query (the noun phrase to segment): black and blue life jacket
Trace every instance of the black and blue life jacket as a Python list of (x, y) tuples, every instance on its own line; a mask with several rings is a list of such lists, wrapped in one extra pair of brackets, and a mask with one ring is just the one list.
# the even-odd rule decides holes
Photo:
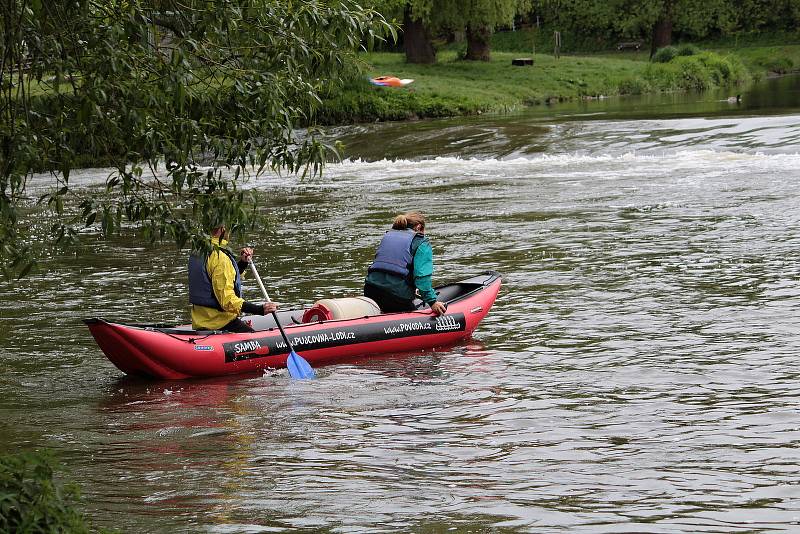
[[(208, 254), (200, 255), (190, 254), (188, 266), (189, 286), (189, 303), (224, 311), (214, 293), (211, 277), (207, 270)], [(215, 247), (213, 253), (223, 252), (230, 260), (233, 266), (236, 276), (234, 287), (234, 291), (237, 296), (241, 298), (242, 290), (242, 285), (241, 276), (236, 259), (230, 251), (224, 248), (219, 247)]]
[(396, 275), (409, 280), (413, 279), (413, 258), (418, 247), (425, 239), (424, 234), (419, 234), (410, 228), (406, 230), (390, 230), (386, 232), (378, 248), (373, 262), (367, 272), (380, 271)]

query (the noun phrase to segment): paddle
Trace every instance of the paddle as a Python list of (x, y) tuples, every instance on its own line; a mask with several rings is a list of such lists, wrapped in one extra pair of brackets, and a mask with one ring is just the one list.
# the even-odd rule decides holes
[[(289, 374), (292, 378), (305, 379), (315, 378), (315, 373), (313, 369), (307, 361), (295, 352), (278, 319), (276, 312), (271, 312), (284, 341), (290, 350), (286, 363)], [(256, 269), (251, 257), (248, 262), (258, 284), (266, 300), (271, 302), (264, 285)]]

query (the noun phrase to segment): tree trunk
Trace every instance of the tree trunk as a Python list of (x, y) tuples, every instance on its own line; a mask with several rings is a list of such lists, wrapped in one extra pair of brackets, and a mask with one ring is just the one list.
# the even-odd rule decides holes
[(467, 48), (465, 59), (470, 60), (490, 61), (490, 41), (492, 32), (490, 28), (482, 25), (478, 26), (468, 25), (466, 30)]
[(436, 62), (436, 53), (432, 44), (429, 31), (426, 25), (419, 19), (413, 19), (410, 5), (407, 5), (404, 12), (403, 33), (403, 40), (407, 63), (422, 64), (432, 64)]
[(654, 25), (652, 39), (650, 56), (651, 60), (657, 49), (671, 45), (672, 29), (672, 0), (667, 0), (664, 5), (664, 9), (661, 15)]

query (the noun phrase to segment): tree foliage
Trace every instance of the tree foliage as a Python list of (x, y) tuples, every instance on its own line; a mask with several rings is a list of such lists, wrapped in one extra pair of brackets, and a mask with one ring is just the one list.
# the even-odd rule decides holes
[(622, 38), (649, 38), (654, 25), (666, 10), (671, 6), (673, 30), (679, 37), (687, 39), (700, 39), (713, 36), (767, 30), (795, 30), (800, 22), (800, 0), (566, 0), (533, 0), (533, 13), (545, 24), (586, 36)]
[(27, 452), (14, 455), (7, 454), (0, 456), (0, 532), (9, 533), (58, 532), (83, 533), (90, 532), (89, 524), (77, 507), (79, 497), (77, 486), (60, 484), (54, 477), (58, 464), (50, 452)]
[(435, 27), (445, 29), (463, 29), (470, 25), (484, 27), (493, 30), (500, 26), (511, 25), (517, 13), (523, 13), (530, 9), (532, 3), (528, 0), (418, 0), (414, 4), (415, 10), (424, 13), (424, 17)]
[[(433, 35), (448, 32), (462, 32), (466, 30), (469, 36), (470, 29), (483, 34), (486, 38), (485, 46), (488, 46), (488, 38), (498, 26), (513, 25), (514, 17), (531, 9), (531, 0), (372, 0), (372, 5), (387, 17), (404, 19), (404, 44), (406, 48), (407, 60), (411, 62), (435, 62), (435, 54), (429, 41)], [(413, 49), (414, 53), (409, 53), (409, 48)]]
[[(320, 91), (339, 84), (355, 70), (357, 52), (393, 30), (379, 14), (347, 0), (246, 0), (239, 2), (208, 2), (200, 0), (3, 0), (0, 5), (0, 262), (7, 273), (25, 274), (32, 264), (26, 231), (18, 225), (20, 209), (36, 200), (53, 215), (52, 237), (57, 241), (73, 240), (79, 227), (96, 226), (108, 234), (131, 222), (150, 240), (167, 239), (200, 246), (202, 229), (211, 219), (225, 218), (231, 227), (253, 224), (253, 195), (240, 186), (249, 171), (318, 172), (335, 148), (320, 142), (313, 128), (299, 136), (297, 125), (313, 125)], [(70, 181), (71, 171), (85, 158), (103, 158), (113, 166), (104, 191), (76, 188)], [(52, 173), (51, 189), (38, 198), (29, 198), (28, 184), (34, 172)]]

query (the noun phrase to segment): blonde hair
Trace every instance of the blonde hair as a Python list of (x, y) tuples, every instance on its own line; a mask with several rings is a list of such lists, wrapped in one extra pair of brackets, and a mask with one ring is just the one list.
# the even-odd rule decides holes
[(426, 224), (424, 215), (419, 212), (413, 211), (398, 215), (394, 218), (392, 229), (397, 230), (401, 230), (412, 229), (419, 224), (421, 224), (424, 230)]

